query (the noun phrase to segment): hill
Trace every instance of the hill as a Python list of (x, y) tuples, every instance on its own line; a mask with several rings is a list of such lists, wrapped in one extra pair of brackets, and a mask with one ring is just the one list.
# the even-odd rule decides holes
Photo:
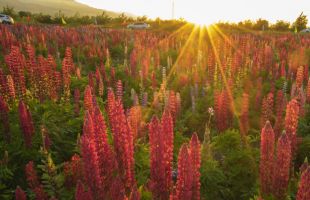
[(104, 12), (111, 17), (115, 17), (119, 15), (120, 13), (105, 10), (94, 8), (84, 4), (77, 2), (74, 0), (0, 0), (0, 9), (4, 6), (14, 7), (15, 11), (29, 11), (33, 13), (42, 13), (52, 15), (52, 16), (60, 11), (66, 15), (67, 16), (71, 16), (77, 14), (77, 13), (82, 16), (87, 15), (92, 16), (100, 14)]

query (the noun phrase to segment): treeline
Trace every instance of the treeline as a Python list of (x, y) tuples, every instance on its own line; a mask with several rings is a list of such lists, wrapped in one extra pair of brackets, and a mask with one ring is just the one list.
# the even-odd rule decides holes
[(2, 13), (9, 15), (14, 18), (15, 21), (19, 22), (35, 24), (37, 23), (48, 24), (56, 24), (79, 25), (90, 25), (92, 24), (97, 25), (101, 25), (109, 27), (122, 27), (130, 23), (139, 22), (146, 22), (150, 24), (153, 29), (159, 28), (160, 27), (166, 30), (173, 30), (187, 23), (184, 19), (172, 20), (163, 20), (158, 18), (154, 20), (150, 19), (145, 16), (134, 17), (128, 16), (123, 13), (116, 17), (111, 17), (104, 12), (102, 14), (95, 16), (81, 16), (78, 12), (73, 16), (65, 16), (65, 14), (60, 11), (53, 16), (48, 14), (38, 13), (33, 13), (26, 11), (21, 11), (17, 12), (11, 7), (5, 6), (7, 7), (3, 7)]
[(302, 13), (301, 13), (293, 23), (287, 22), (289, 21), (280, 20), (276, 21), (276, 23), (271, 24), (268, 20), (264, 19), (261, 19), (261, 18), (255, 21), (249, 20), (245, 20), (238, 23), (220, 22), (217, 23), (217, 26), (219, 26), (223, 28), (236, 29), (252, 30), (261, 31), (268, 31), (266, 30), (283, 32), (288, 31), (296, 31), (298, 32), (308, 27), (307, 26), (308, 21), (307, 16)]
[[(73, 16), (66, 16), (60, 11), (53, 16), (47, 14), (39, 13), (33, 13), (26, 11), (21, 11), (17, 12), (11, 7), (5, 6), (7, 7), (3, 7), (2, 13), (12, 16), (16, 21), (23, 22), (33, 23), (54, 24), (84, 25), (91, 25), (91, 24), (108, 26), (113, 27), (121, 27), (127, 24), (135, 22), (140, 22), (142, 21), (151, 24), (153, 29), (162, 28), (166, 30), (173, 30), (183, 25), (188, 22), (182, 18), (175, 20), (163, 20), (159, 18), (154, 19), (154, 20), (147, 18), (147, 16), (134, 17), (128, 16), (123, 13), (116, 17), (111, 17), (104, 12), (102, 14), (95, 16), (81, 16), (78, 12)], [(292, 23), (283, 20), (279, 20), (275, 23), (271, 23), (265, 19), (259, 19), (255, 21), (249, 20), (245, 20), (238, 23), (222, 22), (215, 23), (216, 25), (227, 30), (228, 29), (264, 31), (273, 31), (284, 32), (293, 31), (298, 32), (306, 28), (308, 21), (307, 16), (301, 13), (296, 20)]]

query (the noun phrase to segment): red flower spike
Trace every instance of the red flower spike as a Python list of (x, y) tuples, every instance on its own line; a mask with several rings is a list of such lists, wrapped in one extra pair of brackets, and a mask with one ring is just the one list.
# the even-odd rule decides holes
[(140, 200), (141, 198), (141, 196), (139, 192), (135, 186), (131, 191), (130, 195), (129, 200)]
[(27, 200), (26, 194), (18, 185), (15, 191), (15, 200)]
[(296, 80), (296, 84), (297, 88), (301, 88), (302, 84), (303, 86), (304, 74), (304, 70), (303, 66), (301, 66), (297, 69)]
[(278, 140), (277, 148), (276, 157), (274, 168), (274, 176), (273, 193), (276, 198), (280, 200), (285, 198), (289, 181), (289, 176), (291, 161), (291, 149), (290, 142), (288, 137), (285, 133), (283, 134), (282, 134)]
[[(83, 158), (83, 168), (85, 181), (87, 184), (91, 192), (93, 198), (99, 198), (102, 193), (102, 180), (100, 176), (100, 172), (98, 160), (98, 156), (96, 152), (96, 148), (95, 145), (92, 140), (90, 134), (83, 131), (83, 134), (81, 138), (81, 154)], [(92, 121), (87, 121), (83, 123), (85, 124), (89, 123)], [(85, 126), (84, 129), (85, 131)]]
[(166, 110), (163, 114), (161, 121), (160, 121), (155, 117), (153, 117), (151, 122), (149, 125), (149, 132), (151, 163), (151, 174), (150, 187), (153, 194), (154, 198), (161, 199), (168, 199), (169, 195), (172, 185), (172, 172), (173, 150), (173, 140), (174, 136), (173, 131), (173, 121), (170, 113)]
[(310, 77), (308, 80), (307, 89), (306, 93), (307, 92), (306, 96), (307, 94), (307, 102), (310, 103)]
[(190, 156), (192, 160), (193, 166), (193, 174), (194, 172), (193, 181), (193, 200), (200, 200), (200, 174), (201, 158), (200, 146), (201, 147), (198, 137), (196, 133), (195, 132), (192, 136), (190, 143)]
[(113, 93), (110, 89), (108, 92), (108, 111), (109, 119), (113, 135), (114, 147), (119, 168), (121, 175), (122, 173), (122, 178), (125, 182), (126, 188), (131, 188), (135, 183), (134, 177), (134, 173), (133, 142), (133, 133), (130, 127), (124, 112), (123, 106), (120, 100), (116, 100)]
[(75, 199), (76, 200), (91, 200), (93, 199), (90, 192), (89, 191), (85, 191), (83, 185), (79, 180), (76, 186)]
[(11, 136), (10, 135), (10, 130), (9, 117), (8, 112), (9, 114), (9, 109), (7, 104), (2, 97), (1, 95), (0, 98), (0, 123), (2, 123), (3, 127), (5, 140), (9, 143), (10, 141)]
[(122, 102), (123, 92), (123, 88), (121, 80), (118, 80), (117, 82), (116, 89), (116, 93), (117, 99), (121, 100)]
[(26, 147), (29, 148), (31, 147), (32, 143), (32, 138), (34, 134), (34, 127), (30, 111), (27, 108), (23, 101), (20, 101), (19, 104), (19, 115), (20, 125), (22, 129), (23, 134)]
[(14, 82), (11, 75), (7, 75), (7, 84), (8, 88), (7, 88), (9, 96), (9, 99), (14, 100), (15, 98), (15, 93)]
[(36, 170), (35, 170), (33, 161), (28, 162), (28, 163), (25, 168), (25, 172), (28, 185), (30, 188), (35, 194), (37, 200), (47, 200), (48, 198), (46, 193), (44, 192), (43, 187), (39, 181)]
[(84, 104), (85, 110), (87, 110), (91, 113), (93, 110), (92, 91), (91, 87), (88, 85), (87, 85), (84, 92)]
[(82, 172), (83, 165), (82, 167), (82, 161), (79, 155), (75, 154), (74, 154), (69, 162), (65, 162), (64, 165), (64, 169), (65, 183), (66, 187), (70, 187), (69, 188), (74, 186), (77, 184), (78, 180), (81, 180), (83, 175)]
[(298, 187), (298, 191), (296, 196), (296, 200), (309, 200), (310, 198), (310, 186), (309, 188), (310, 182), (310, 166), (308, 166), (308, 168), (302, 173), (300, 181)]
[(183, 200), (194, 199), (193, 193), (194, 194), (193, 188), (194, 184), (194, 169), (190, 154), (188, 147), (184, 144), (181, 148), (179, 153), (178, 160), (178, 174), (176, 186), (176, 190), (174, 198), (176, 200)]
[(274, 132), (269, 121), (267, 121), (264, 127), (261, 132), (261, 143), (260, 148), (261, 146), (260, 167), (260, 180), (261, 192), (266, 195), (270, 194), (272, 190), (273, 175), (273, 171), (274, 151), (275, 137)]
[(296, 99), (293, 99), (288, 103), (286, 108), (285, 123), (285, 129), (288, 136), (290, 138), (292, 151), (292, 156), (294, 156), (296, 150), (297, 140), (297, 130), (299, 114), (299, 107), (298, 103)]

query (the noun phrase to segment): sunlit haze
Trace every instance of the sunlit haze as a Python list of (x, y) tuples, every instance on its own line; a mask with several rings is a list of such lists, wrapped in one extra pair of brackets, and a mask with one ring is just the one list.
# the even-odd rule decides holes
[[(303, 12), (310, 17), (310, 0), (174, 0), (174, 18), (184, 18), (189, 21), (202, 24), (208, 24), (219, 21), (225, 21), (236, 22), (248, 19), (254, 20), (259, 18), (263, 18), (273, 22), (280, 19), (292, 22), (296, 19), (301, 12)], [(165, 19), (172, 19), (172, 0), (76, 0), (79, 2), (84, 3), (93, 7), (114, 11), (131, 13), (135, 15), (145, 15), (151, 18), (159, 17)]]

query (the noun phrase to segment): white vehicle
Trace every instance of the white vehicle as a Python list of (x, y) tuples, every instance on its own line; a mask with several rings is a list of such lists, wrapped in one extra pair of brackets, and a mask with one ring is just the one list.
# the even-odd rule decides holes
[(310, 33), (310, 28), (305, 28), (307, 29), (303, 29), (302, 31), (299, 32), (302, 33)]
[(0, 14), (0, 22), (3, 24), (14, 24), (14, 19), (13, 18), (9, 16), (4, 14)]
[(142, 22), (137, 22), (139, 23), (134, 23), (127, 25), (127, 28), (130, 29), (146, 29), (150, 28), (150, 25), (146, 23)]

